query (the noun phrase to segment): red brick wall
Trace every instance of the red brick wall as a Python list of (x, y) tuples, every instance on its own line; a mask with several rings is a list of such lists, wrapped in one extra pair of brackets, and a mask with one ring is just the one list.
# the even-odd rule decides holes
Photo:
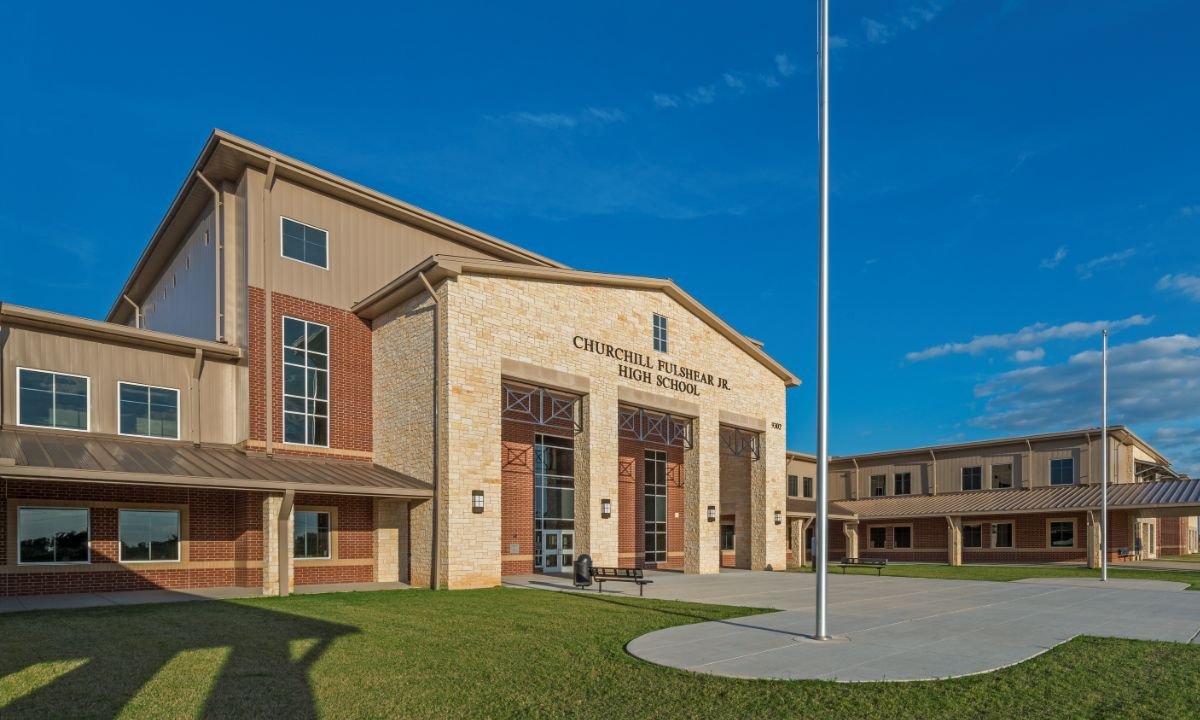
[(683, 551), (684, 491), (683, 448), (669, 447), (621, 438), (618, 447), (618, 490), (617, 507), (619, 511), (618, 546), (620, 567), (648, 567), (644, 560), (645, 544), (644, 526), (645, 456), (647, 450), (662, 450), (666, 452), (667, 470), (667, 562), (648, 565), (657, 568), (682, 569), (684, 565)]
[[(983, 548), (963, 548), (962, 563), (996, 563), (1087, 562), (1087, 519), (1085, 513), (1053, 513), (1046, 514), (964, 518), (964, 524), (982, 523)], [(861, 521), (859, 528), (859, 556), (864, 557), (881, 557), (896, 562), (947, 562), (947, 524), (944, 517), (933, 518), (878, 520)], [(1075, 547), (1070, 549), (1048, 549), (1047, 522), (1049, 518), (1075, 519)], [(999, 521), (1014, 522), (1014, 548), (992, 548), (991, 523)], [(913, 549), (894, 549), (894, 533), (892, 528), (898, 525), (913, 525)], [(1117, 540), (1125, 532), (1124, 517), (1114, 513), (1110, 523), (1110, 547), (1112, 558), (1116, 556)], [(885, 549), (870, 548), (870, 530), (871, 526), (887, 528)]]
[(1157, 541), (1157, 554), (1161, 556), (1174, 556), (1187, 554), (1187, 519), (1175, 517), (1162, 517), (1157, 519), (1158, 536)]
[[(501, 449), (502, 476), (501, 501), (501, 539), (502, 575), (531, 574), (534, 569), (532, 557), (534, 553), (534, 437), (537, 430), (535, 426), (506, 420), (502, 422)], [(519, 550), (516, 557), (509, 555), (510, 544), (518, 544)]]
[(312, 561), (295, 561), (295, 585), (340, 583), (373, 582), (375, 577), (375, 564), (338, 565), (338, 561), (357, 560), (372, 560), (375, 556), (375, 547), (373, 499), (365, 497), (297, 494), (294, 501), (297, 507), (310, 506), (337, 507), (337, 553), (332, 562)]
[[(292, 446), (283, 446), (282, 389), (282, 317), (287, 316), (328, 325), (330, 357), (329, 388), (330, 412), (329, 451), (371, 452), (372, 448), (372, 335), (369, 325), (351, 312), (273, 292), (271, 329), (273, 341), (273, 434), (276, 452), (286, 454), (331, 456), (329, 452), (310, 451)], [(251, 440), (266, 441), (265, 391), (266, 373), (263, 357), (266, 347), (265, 324), (265, 293), (261, 288), (249, 287), (249, 427)], [(366, 460), (359, 455), (345, 455), (350, 459)]]

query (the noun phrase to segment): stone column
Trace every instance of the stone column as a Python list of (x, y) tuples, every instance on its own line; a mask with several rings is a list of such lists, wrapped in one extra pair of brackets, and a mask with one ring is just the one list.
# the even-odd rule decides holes
[(845, 521), (843, 524), (843, 531), (845, 536), (846, 548), (846, 557), (853, 559), (858, 558), (859, 554), (858, 531), (858, 521)]
[(684, 502), (684, 536), (685, 540), (684, 557), (685, 572), (689, 574), (705, 574), (718, 573), (720, 568), (719, 521), (708, 521), (707, 510), (709, 506), (720, 508), (720, 488), (719, 421), (716, 409), (701, 409), (701, 416), (693, 421), (692, 448), (685, 451), (684, 462), (685, 481)]
[[(575, 436), (575, 555), (586, 553), (590, 555), (595, 566), (619, 566), (618, 547), (619, 531), (618, 474), (618, 408), (615, 390), (612, 386), (594, 386), (588, 396), (583, 398), (583, 431)], [(603, 519), (601, 502), (604, 498), (611, 501), (611, 516)]]
[(787, 498), (786, 477), (786, 450), (784, 437), (781, 429), (759, 433), (759, 457), (750, 461), (750, 489), (751, 570), (783, 570), (786, 566), (786, 521), (775, 525), (775, 513), (779, 511), (785, 519)]
[(788, 529), (790, 536), (793, 558), (793, 566), (802, 567), (805, 565), (805, 539), (808, 520), (804, 518), (794, 518), (788, 525)]
[(952, 566), (960, 566), (962, 563), (962, 522), (961, 517), (947, 517), (948, 528), (947, 531), (947, 563)]
[[(294, 562), (291, 539), (294, 531), (294, 514), (283, 493), (265, 493), (263, 501), (262, 511), (263, 573), (263, 594), (270, 596), (286, 596), (294, 590)], [(281, 568), (280, 555), (281, 546), (287, 549), (286, 565), (287, 573), (286, 585), (281, 582), (280, 572)], [(287, 514), (286, 543), (280, 543), (280, 519), (286, 505)]]
[(404, 501), (390, 498), (374, 498), (374, 528), (376, 555), (375, 566), (375, 582), (399, 582), (401, 573), (401, 550), (400, 532), (402, 521), (401, 517), (406, 509)]
[(433, 500), (410, 501), (408, 514), (409, 536), (409, 583), (415, 587), (430, 587), (432, 566), (433, 510)]
[(1088, 511), (1087, 516), (1087, 560), (1089, 568), (1100, 568), (1102, 563), (1102, 528), (1100, 519), (1094, 511)]

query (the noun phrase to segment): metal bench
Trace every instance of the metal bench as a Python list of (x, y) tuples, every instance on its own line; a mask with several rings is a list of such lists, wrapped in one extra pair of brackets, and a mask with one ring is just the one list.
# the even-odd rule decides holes
[(1135, 553), (1126, 547), (1118, 548), (1118, 559), (1127, 561), (1135, 559)]
[(629, 582), (637, 584), (639, 589), (639, 596), (643, 596), (643, 586), (654, 581), (645, 579), (643, 569), (637, 568), (591, 567), (591, 577), (597, 582), (598, 592), (603, 592), (603, 583), (607, 581), (622, 582)]
[(839, 564), (844, 575), (847, 567), (862, 567), (873, 568), (877, 570), (877, 576), (880, 576), (882, 571), (888, 564), (888, 560), (884, 558), (854, 558), (844, 557)]

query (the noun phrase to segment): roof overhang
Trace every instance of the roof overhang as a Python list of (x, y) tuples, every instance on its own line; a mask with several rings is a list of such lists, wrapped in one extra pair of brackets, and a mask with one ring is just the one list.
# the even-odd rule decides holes
[(107, 319), (113, 322), (124, 323), (132, 309), (120, 299), (123, 294), (136, 300), (142, 298), (161, 269), (171, 261), (195, 220), (212, 202), (212, 192), (197, 177), (198, 172), (219, 188), (222, 182), (238, 182), (246, 168), (255, 168), (265, 172), (271, 163), (275, 162), (275, 177), (311, 188), (322, 193), (513, 262), (558, 267), (565, 267), (558, 262), (412, 205), (301, 161), (218, 129), (214, 129), (108, 312)]
[(420, 276), (423, 272), (431, 284), (464, 274), (476, 274), (555, 282), (661, 291), (691, 312), (735, 345), (766, 367), (791, 387), (800, 385), (801, 381), (754, 342), (737, 331), (669, 279), (589, 272), (557, 267), (544, 267), (508, 262), (441, 255), (434, 255), (354, 305), (351, 310), (364, 319), (374, 320), (406, 300), (426, 291)]

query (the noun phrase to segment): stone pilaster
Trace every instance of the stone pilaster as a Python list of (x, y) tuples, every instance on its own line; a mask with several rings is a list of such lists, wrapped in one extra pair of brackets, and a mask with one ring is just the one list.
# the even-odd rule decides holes
[(962, 521), (961, 517), (947, 517), (947, 563), (952, 566), (958, 566), (962, 564)]
[[(576, 483), (575, 494), (575, 548), (577, 554), (588, 553), (597, 566), (615, 566), (619, 564), (618, 551), (619, 527), (618, 478), (618, 463), (617, 398), (612, 386), (595, 387), (583, 400), (583, 432), (576, 435), (575, 460)], [(611, 501), (611, 515), (607, 519), (601, 516), (601, 502), (604, 498)]]
[(689, 574), (707, 574), (720, 572), (719, 521), (708, 521), (707, 512), (709, 506), (720, 508), (720, 443), (718, 414), (714, 408), (705, 410), (693, 422), (693, 447), (685, 452), (684, 463), (685, 483), (684, 502), (685, 506), (684, 525), (684, 571)]
[(1100, 568), (1102, 563), (1102, 528), (1098, 514), (1090, 510), (1087, 514), (1087, 560), (1089, 568)]
[(789, 531), (791, 534), (791, 541), (793, 553), (793, 565), (801, 567), (806, 566), (806, 556), (807, 552), (806, 543), (807, 529), (811, 522), (809, 518), (796, 518), (789, 523)]
[(432, 500), (409, 502), (409, 555), (410, 559), (409, 574), (409, 583), (415, 587), (430, 587), (432, 566), (433, 510), (434, 506)]
[(402, 516), (407, 509), (405, 501), (396, 499), (376, 498), (374, 502), (374, 527), (376, 554), (376, 582), (399, 582), (401, 574), (401, 550), (400, 531), (402, 523)]
[[(759, 458), (751, 462), (750, 475), (750, 492), (752, 547), (751, 570), (784, 570), (786, 566), (787, 540), (786, 517), (787, 491), (786, 484), (786, 447), (784, 431), (781, 427), (759, 433), (760, 450)], [(781, 521), (779, 525), (775, 523), (776, 512), (780, 513)]]
[[(284, 495), (280, 493), (266, 493), (262, 504), (263, 520), (262, 524), (263, 558), (263, 594), (268, 596), (289, 595), (294, 589), (294, 559), (291, 552), (292, 546), (290, 540), (285, 544), (289, 555), (286, 559), (288, 571), (286, 588), (281, 587), (280, 570), (280, 552), (279, 523), (281, 512), (284, 506)], [(285, 537), (291, 539), (294, 531), (294, 513), (289, 511)]]
[(859, 557), (858, 527), (859, 523), (856, 521), (845, 521), (843, 524), (843, 530), (845, 538), (846, 547), (845, 554), (847, 558), (855, 559)]

